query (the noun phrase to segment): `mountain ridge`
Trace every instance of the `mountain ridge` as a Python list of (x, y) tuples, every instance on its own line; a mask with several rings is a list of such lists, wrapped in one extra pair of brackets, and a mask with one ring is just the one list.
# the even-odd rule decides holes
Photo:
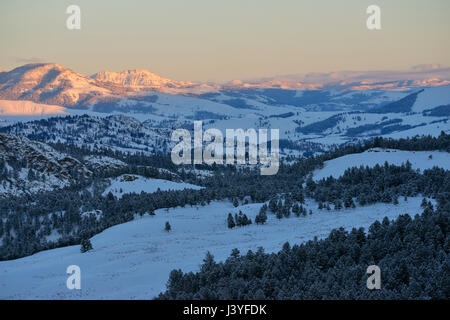
[(0, 133), (0, 173), (2, 177), (2, 183), (0, 186), (0, 196), (7, 196), (12, 194), (19, 195), (65, 187), (69, 186), (74, 180), (80, 177), (88, 177), (93, 174), (86, 166), (76, 159), (68, 155), (58, 152), (45, 143), (31, 140), (26, 137), (4, 133)]
[(142, 69), (136, 69), (132, 70), (126, 70), (119, 72), (110, 71), (106, 70), (98, 72), (91, 76), (91, 78), (101, 82), (112, 83), (125, 86), (138, 87), (145, 87), (158, 88), (163, 86), (178, 87), (192, 86), (195, 83), (187, 81), (179, 81), (166, 78), (159, 75), (148, 70)]

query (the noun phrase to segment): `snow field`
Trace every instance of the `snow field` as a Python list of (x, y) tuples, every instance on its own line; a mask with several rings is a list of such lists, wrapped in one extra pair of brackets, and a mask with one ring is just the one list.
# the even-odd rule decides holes
[[(333, 228), (343, 227), (349, 231), (352, 227), (363, 227), (367, 229), (373, 222), (387, 216), (392, 219), (407, 212), (411, 215), (421, 212), (420, 203), (422, 198), (409, 198), (407, 202), (399, 198), (400, 205), (386, 204), (379, 204), (338, 211), (318, 210), (316, 202), (308, 200), (305, 208), (313, 210), (313, 214), (305, 217), (292, 217), (279, 220), (269, 212), (266, 225), (252, 225), (227, 229), (226, 219), (229, 212), (236, 213), (240, 210), (253, 220), (258, 212), (262, 204), (250, 204), (234, 208), (230, 202), (213, 202), (209, 205), (192, 207), (164, 209), (157, 210), (155, 216), (146, 215), (133, 221), (112, 227), (95, 236), (91, 240), (94, 250), (81, 254), (79, 245), (44, 251), (31, 256), (15, 260), (0, 262), (0, 299), (147, 299), (155, 297), (158, 293), (164, 290), (171, 270), (179, 268), (185, 272), (198, 270), (208, 249), (214, 256), (216, 261), (222, 261), (228, 257), (233, 248), (238, 248), (243, 254), (250, 250), (256, 250), (261, 246), (268, 252), (279, 251), (284, 243), (298, 244), (313, 239), (315, 235), (320, 238), (326, 237)], [(82, 290), (67, 290), (66, 285), (67, 276), (66, 268), (74, 264), (80, 266)], [(164, 232), (164, 225), (168, 220), (172, 227), (172, 232)]]

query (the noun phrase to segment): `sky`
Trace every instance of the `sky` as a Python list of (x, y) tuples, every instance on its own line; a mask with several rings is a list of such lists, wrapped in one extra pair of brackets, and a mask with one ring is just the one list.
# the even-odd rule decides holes
[[(250, 79), (289, 74), (351, 70), (405, 70), (415, 65), (437, 63), (450, 66), (450, 0), (313, 0), (123, 0), (0, 0), (0, 70), (8, 70), (27, 63), (38, 62), (52, 62), (61, 64), (85, 75), (90, 75), (101, 70), (120, 71), (128, 69), (146, 69), (172, 79), (181, 80), (222, 82), (237, 79)], [(81, 8), (81, 30), (68, 30), (66, 8), (73, 3)], [(377, 4), (381, 9), (381, 30), (367, 30), (367, 6)]]

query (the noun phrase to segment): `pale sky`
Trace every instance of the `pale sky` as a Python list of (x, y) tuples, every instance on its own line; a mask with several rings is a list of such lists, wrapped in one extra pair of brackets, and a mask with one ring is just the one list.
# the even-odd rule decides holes
[[(0, 0), (0, 70), (7, 70), (31, 62), (55, 62), (87, 75), (103, 70), (120, 71), (127, 69), (146, 69), (172, 79), (199, 81), (222, 81), (299, 73), (350, 70), (405, 70), (414, 65), (437, 63), (450, 66), (450, 0), (444, 0), (190, 0), (20, 0)], [(66, 25), (66, 7), (74, 3), (81, 7), (81, 30), (67, 30)], [(381, 30), (371, 31), (366, 28), (366, 9), (371, 3), (381, 7)]]

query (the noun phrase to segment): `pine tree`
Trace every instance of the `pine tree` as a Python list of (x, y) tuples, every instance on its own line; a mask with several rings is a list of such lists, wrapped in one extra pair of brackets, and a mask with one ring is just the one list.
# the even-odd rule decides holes
[(269, 208), (271, 212), (276, 213), (277, 209), (277, 203), (275, 198), (272, 198), (269, 202)]
[(31, 182), (35, 180), (36, 178), (34, 170), (31, 167), (28, 171), (27, 179)]
[(267, 219), (267, 215), (265, 209), (264, 210), (262, 206), (258, 214), (255, 218), (255, 222), (258, 224), (265, 224), (265, 223)]
[(394, 196), (393, 199), (393, 203), (394, 205), (398, 205), (399, 204), (398, 197), (399, 196)]
[(351, 205), (354, 205), (352, 197), (348, 194), (345, 196), (344, 203), (345, 208), (349, 208), (353, 206)]
[(302, 214), (304, 217), (307, 216), (307, 209), (304, 207), (302, 207)]
[(278, 208), (276, 212), (276, 218), (278, 219), (282, 219), (283, 217), (282, 208)]
[(285, 205), (283, 207), (282, 212), (284, 216), (284, 217), (288, 218), (290, 215), (290, 207), (286, 202)]
[(80, 249), (81, 253), (84, 253), (88, 251), (93, 249), (92, 245), (89, 239), (90, 238), (83, 238), (81, 241), (81, 247)]
[(171, 226), (169, 222), (167, 221), (166, 220), (165, 227), (165, 231), (170, 232), (171, 230)]
[(235, 227), (236, 225), (234, 221), (233, 217), (231, 213), (229, 213), (228, 216), (227, 222), (229, 230), (230, 229), (231, 229)]
[(300, 185), (299, 190), (296, 195), (295, 200), (296, 200), (302, 204), (304, 204), (305, 200), (304, 195), (303, 187), (304, 186)]
[(300, 213), (300, 208), (298, 204), (299, 203), (295, 203), (292, 209), (292, 212), (298, 217)]
[(426, 208), (428, 206), (428, 202), (426, 198), (423, 198), (422, 203), (421, 201), (421, 206), (422, 208)]

